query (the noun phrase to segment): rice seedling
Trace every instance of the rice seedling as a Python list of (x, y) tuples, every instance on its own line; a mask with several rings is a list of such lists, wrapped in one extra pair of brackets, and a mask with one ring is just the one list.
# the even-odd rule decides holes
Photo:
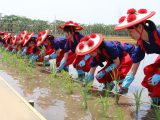
[(55, 76), (56, 72), (56, 61), (53, 61), (53, 59), (50, 63), (50, 69), (51, 73)]
[(24, 63), (23, 59), (19, 59), (18, 62), (19, 60), (18, 64), (19, 62), (18, 67), (21, 72), (21, 74), (25, 74), (26, 73), (26, 69), (25, 62)]
[(115, 83), (115, 94), (114, 92), (115, 96), (115, 103), (118, 104), (119, 98), (118, 90), (119, 88), (119, 78), (120, 80), (119, 76), (120, 77), (118, 73), (119, 73), (118, 70), (119, 69), (114, 69), (113, 71), (112, 69), (112, 74), (110, 74), (112, 78), (113, 81), (114, 79)]
[(115, 81), (115, 102), (117, 105), (119, 100), (118, 87), (119, 89), (118, 85), (119, 83), (117, 78)]
[[(79, 88), (82, 98), (82, 105), (85, 110), (89, 110), (89, 108), (88, 108), (88, 100), (89, 100), (89, 98), (91, 97), (90, 90), (91, 90), (91, 84), (88, 83), (88, 84), (87, 84), (84, 82), (80, 84), (78, 82), (77, 87)], [(85, 80), (84, 80), (85, 81)]]
[(88, 92), (88, 88), (87, 87), (89, 86), (83, 86), (85, 87), (81, 87), (81, 91), (82, 99), (82, 106), (85, 108), (83, 109), (88, 109), (88, 95), (87, 97)]
[(155, 106), (154, 109), (155, 114), (156, 118), (156, 120), (160, 120), (160, 106), (153, 105)]
[(21, 50), (18, 50), (17, 54), (16, 52), (17, 58), (21, 58), (21, 54), (20, 56), (21, 52)]
[(33, 80), (35, 75), (34, 74), (33, 68), (27, 65), (27, 62), (25, 66), (26, 66), (25, 70), (26, 68), (26, 74), (29, 75)]
[(8, 56), (7, 52), (4, 51), (3, 54), (3, 61), (1, 62), (6, 62), (6, 64), (8, 60)]
[(14, 56), (12, 53), (12, 58), (11, 62), (12, 60), (11, 66), (16, 67), (17, 63), (17, 59), (15, 54)]
[(160, 106), (158, 98), (152, 98), (151, 105), (151, 109), (153, 109), (155, 114), (156, 120), (160, 120)]
[(108, 91), (108, 95), (104, 97), (103, 98), (100, 94), (100, 99), (99, 97), (96, 101), (98, 105), (99, 104), (101, 106), (101, 110), (104, 117), (108, 118), (109, 116), (108, 112), (109, 114), (108, 110), (110, 105), (108, 97), (106, 97), (110, 94), (109, 93)]
[(60, 79), (63, 81), (63, 87), (66, 91), (68, 94), (73, 94), (74, 84), (73, 86), (74, 83), (72, 79), (70, 77), (67, 72), (63, 71), (62, 71), (61, 75), (64, 77)]
[(133, 93), (135, 101), (136, 109), (136, 119), (138, 119), (139, 112), (141, 104), (141, 97), (143, 89), (143, 87), (139, 93), (138, 89), (135, 93)]
[[(55, 64), (50, 64), (50, 72), (51, 70), (50, 76), (50, 80), (48, 81), (51, 87), (54, 87), (56, 85), (55, 82), (55, 77), (56, 69)], [(52, 66), (52, 67), (51, 68), (51, 66)]]
[(123, 110), (119, 107), (117, 107), (116, 110), (116, 114), (119, 120), (124, 120), (124, 114)]

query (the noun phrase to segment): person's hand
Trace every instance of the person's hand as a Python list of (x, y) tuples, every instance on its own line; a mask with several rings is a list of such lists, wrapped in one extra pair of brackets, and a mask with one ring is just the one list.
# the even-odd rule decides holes
[(16, 49), (14, 49), (13, 48), (12, 53), (15, 53), (16, 51)]
[(50, 56), (48, 55), (47, 54), (44, 58), (44, 61), (48, 61)]
[(112, 64), (105, 69), (106, 73), (107, 72), (113, 71), (116, 67), (117, 69), (117, 64), (114, 63)]
[(81, 60), (78, 65), (80, 67), (84, 67), (85, 65), (85, 60)]
[(123, 94), (123, 95), (128, 93), (128, 88), (123, 88), (121, 87), (118, 92), (118, 94)]
[(29, 60), (34, 54), (32, 53), (28, 55)]
[(60, 64), (58, 68), (60, 71), (63, 69), (66, 63), (66, 60), (64, 59), (62, 59)]
[(94, 75), (90, 73), (87, 73), (85, 76), (85, 82), (86, 84), (90, 82), (90, 81), (94, 79)]
[(58, 67), (57, 69), (56, 67), (56, 72), (55, 73), (56, 75), (60, 73), (61, 72)]
[(152, 86), (153, 86), (157, 85), (160, 81), (160, 74), (154, 74), (151, 80), (151, 82)]
[(45, 50), (42, 50), (39, 55), (42, 56), (45, 52)]
[(18, 50), (17, 55), (20, 55), (21, 51), (22, 50)]
[(51, 59), (55, 59), (57, 56), (57, 54), (55, 52), (51, 54), (50, 57)]
[(30, 63), (33, 63), (37, 58), (38, 60), (38, 56), (37, 55), (33, 55), (30, 59)]
[(27, 48), (24, 48), (21, 54), (23, 56), (25, 56), (27, 52)]
[(132, 73), (130, 73), (126, 75), (125, 79), (124, 79), (122, 84), (122, 88), (128, 88), (134, 79), (134, 77)]
[(105, 73), (104, 71), (100, 71), (96, 76), (97, 79), (100, 79), (104, 77)]

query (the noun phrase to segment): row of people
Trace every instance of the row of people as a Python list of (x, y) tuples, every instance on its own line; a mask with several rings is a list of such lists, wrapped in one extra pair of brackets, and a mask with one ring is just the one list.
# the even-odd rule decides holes
[[(160, 52), (160, 30), (156, 28), (156, 26), (152, 20), (147, 20), (156, 13), (153, 11), (148, 11), (145, 9), (136, 10), (134, 9), (129, 9), (126, 16), (122, 16), (119, 20), (119, 24), (115, 28), (115, 30), (120, 30), (127, 29), (128, 35), (137, 41), (136, 46), (131, 44), (118, 42), (119, 41), (105, 41), (102, 35), (97, 33), (94, 33), (87, 36), (84, 36), (77, 31), (83, 30), (83, 27), (73, 21), (69, 21), (59, 26), (59, 29), (63, 30), (64, 34), (64, 37), (54, 37), (53, 35), (49, 35), (49, 30), (46, 30), (39, 33), (37, 37), (32, 34), (34, 33), (28, 33), (25, 31), (18, 36), (19, 38), (16, 43), (11, 39), (12, 42), (8, 43), (7, 36), (2, 38), (7, 40), (2, 42), (8, 50), (16, 51), (21, 50), (21, 55), (28, 55), (31, 63), (39, 58), (45, 61), (45, 63), (48, 63), (49, 59), (56, 59), (56, 65), (57, 69), (56, 72), (59, 73), (64, 69), (68, 69), (68, 66), (72, 64), (77, 71), (79, 80), (84, 80), (86, 84), (95, 78), (97, 79), (99, 83), (104, 83), (107, 87), (109, 84), (112, 88), (114, 86), (113, 81), (118, 79), (120, 86), (119, 94), (127, 93), (129, 87), (132, 82), (133, 81), (141, 61), (145, 58), (145, 53), (150, 54), (154, 53), (159, 54)], [(160, 57), (158, 57), (154, 63), (144, 68), (144, 72), (145, 76), (144, 80), (142, 81), (142, 85), (148, 89), (149, 95), (152, 99), (155, 104), (160, 104), (160, 71), (159, 67), (160, 63)], [(95, 71), (98, 66), (103, 67), (95, 76)], [(32, 47), (33, 52), (28, 52), (30, 47)], [(106, 62), (106, 65), (104, 66), (103, 62)]]

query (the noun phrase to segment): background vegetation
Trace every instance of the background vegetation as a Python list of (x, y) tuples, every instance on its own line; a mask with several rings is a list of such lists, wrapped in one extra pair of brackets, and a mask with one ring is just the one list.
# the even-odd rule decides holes
[[(35, 20), (28, 18), (20, 16), (12, 15), (6, 15), (0, 18), (0, 31), (4, 31), (9, 32), (13, 34), (17, 34), (22, 31), (24, 30), (28, 30), (26, 31), (37, 33), (45, 29), (50, 29), (50, 33), (56, 35), (62, 35), (62, 31), (58, 29), (58, 26), (64, 22), (65, 21), (56, 20), (51, 23), (50, 23), (47, 21), (39, 20)], [(80, 24), (85, 28), (81, 33), (85, 35), (92, 33), (100, 33), (104, 35), (119, 36), (127, 36), (126, 32), (124, 31), (114, 31), (114, 29), (115, 25), (108, 25), (96, 23), (94, 24), (87, 25), (85, 24)], [(160, 25), (157, 26), (160, 27)]]

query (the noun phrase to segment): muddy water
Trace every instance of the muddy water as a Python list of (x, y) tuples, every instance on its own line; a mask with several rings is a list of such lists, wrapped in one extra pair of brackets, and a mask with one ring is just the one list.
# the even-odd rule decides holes
[[(153, 54), (147, 55), (146, 53), (145, 58), (141, 63), (139, 68), (135, 77), (135, 79), (131, 85), (129, 89), (129, 91), (128, 95), (132, 97), (133, 98), (134, 98), (132, 93), (133, 93), (138, 90), (140, 91), (143, 87), (142, 87), (141, 83), (144, 77), (143, 68), (147, 65), (154, 63), (154, 62), (158, 56), (157, 54)], [(146, 103), (149, 103), (151, 100), (149, 96), (148, 97), (148, 93), (147, 89), (144, 89), (142, 93), (142, 97), (141, 100), (143, 103), (141, 106), (140, 114), (139, 115), (139, 119), (145, 120), (154, 119), (153, 117), (155, 116), (150, 112), (150, 105)]]
[[(39, 110), (46, 118), (51, 120), (53, 118), (61, 120), (63, 120), (66, 115), (66, 113), (64, 107), (64, 101), (58, 100), (52, 100), (48, 95), (50, 94), (48, 88), (42, 88), (39, 86), (38, 85), (33, 87), (29, 85), (31, 84), (26, 82), (26, 83), (22, 85), (19, 80), (16, 80), (16, 78), (13, 78), (11, 77), (15, 75), (13, 74), (10, 75), (3, 71), (1, 71), (0, 74), (9, 84), (17, 90), (20, 94), (24, 96), (27, 101), (31, 100), (35, 102), (35, 108)], [(18, 77), (17, 79), (19, 79)]]
[[(30, 76), (25, 75), (22, 77), (18, 75), (19, 73), (14, 71), (14, 73), (9, 70), (9, 68), (7, 68), (7, 74), (6, 71), (0, 71), (0, 75), (5, 79), (6, 79), (8, 83), (18, 91), (25, 99), (29, 101), (30, 100), (34, 101), (35, 103), (34, 107), (48, 120), (75, 120), (90, 119), (90, 115), (85, 111), (83, 109), (81, 105), (80, 99), (80, 95), (76, 95), (76, 93), (72, 95), (65, 95), (59, 87), (61, 86), (52, 86), (47, 83), (48, 79), (46, 79), (49, 74), (47, 74), (40, 72), (36, 72), (35, 75), (36, 77), (33, 79), (30, 78)], [(35, 69), (40, 71), (41, 67), (37, 68)], [(2, 66), (1, 64), (0, 69)]]
[[(14, 70), (12, 69), (6, 68), (5, 67), (6, 71), (0, 71), (0, 75), (4, 78), (23, 96), (29, 101), (29, 100), (33, 100), (35, 103), (35, 107), (42, 115), (46, 117), (47, 120), (89, 120), (93, 118), (99, 119), (101, 120), (106, 119), (102, 117), (97, 113), (98, 109), (95, 109), (91, 102), (91, 107), (92, 115), (84, 110), (83, 110), (80, 100), (81, 102), (81, 96), (75, 92), (71, 95), (65, 95), (61, 88), (63, 86), (59, 85), (55, 85), (53, 86), (48, 83), (48, 76), (50, 75), (42, 72), (42, 67), (38, 67), (33, 70), (35, 70), (33, 78), (31, 76), (25, 75), (21, 76), (18, 71), (11, 72)], [(143, 79), (143, 67), (148, 64), (153, 63), (157, 55), (152, 55), (150, 56), (146, 56), (145, 60), (141, 62), (141, 65), (139, 70), (134, 81), (131, 85), (128, 95), (131, 96), (134, 91), (138, 89), (139, 91), (142, 87), (140, 83)], [(141, 108), (140, 116), (139, 118), (141, 119), (146, 118), (144, 117), (148, 115), (148, 111), (150, 107), (149, 105), (143, 105)], [(132, 116), (130, 116), (131, 113), (127, 111), (129, 111), (128, 106), (122, 106), (122, 108), (124, 107), (124, 110), (126, 114), (127, 112), (129, 116), (126, 117), (126, 119), (132, 119)], [(148, 99), (146, 88), (141, 95), (143, 95), (142, 100), (145, 101), (149, 101), (149, 97)], [(76, 76), (75, 72), (71, 66), (70, 69), (71, 70), (70, 74), (74, 74)], [(95, 81), (94, 81), (94, 85), (102, 86)], [(4, 69), (4, 65), (0, 65), (0, 69)], [(122, 101), (124, 101), (123, 98)], [(109, 118), (112, 119), (114, 118)]]
[[(147, 104), (151, 102), (151, 100), (149, 96), (148, 97), (148, 93), (147, 89), (145, 89), (141, 84), (142, 81), (144, 77), (143, 68), (148, 65), (154, 63), (154, 62), (158, 56), (157, 54), (149, 54), (151, 55), (146, 54), (145, 57), (145, 59), (141, 61), (139, 68), (135, 77), (135, 79), (132, 83), (129, 88), (129, 91), (127, 95), (126, 96), (128, 99), (129, 97), (129, 103), (127, 100), (128, 104), (131, 104), (134, 111), (134, 105), (133, 107), (134, 102), (134, 98), (133, 93), (135, 93), (137, 91), (141, 91), (142, 88), (144, 88), (142, 93), (141, 101), (143, 102), (141, 106), (139, 115), (138, 119), (149, 119), (155, 116), (151, 113), (150, 112), (150, 104)], [(93, 83), (93, 85), (100, 87), (99, 88), (100, 90), (103, 86), (103, 84), (99, 84), (96, 80), (96, 78)], [(98, 69), (100, 69), (99, 67)]]
[[(81, 95), (80, 90), (83, 87), (78, 87), (79, 84), (75, 83), (74, 84), (74, 91), (72, 95), (67, 94), (65, 90), (64, 91), (64, 86), (62, 85), (65, 80), (59, 81), (54, 79), (50, 79), (50, 74), (47, 73), (43, 71), (45, 69), (42, 67), (36, 66), (32, 75), (30, 74), (31, 75), (24, 73), (20, 73), (20, 71), (15, 68), (10, 67), (7, 65), (3, 64), (0, 64), (0, 70), (1, 68), (0, 74), (10, 85), (16, 89), (16, 91), (20, 93), (25, 99), (29, 101), (30, 100), (34, 101), (35, 105), (33, 106), (48, 120), (95, 120), (93, 119), (102, 120), (108, 120), (117, 119), (116, 111), (117, 107), (115, 105), (113, 97), (109, 99), (110, 103), (109, 108), (109, 115), (106, 119), (102, 113), (102, 109), (98, 103), (96, 102), (98, 97), (90, 96), (89, 95), (89, 100), (88, 107), (89, 105), (89, 110), (85, 110), (83, 106), (82, 105), (82, 99)], [(132, 119), (130, 108), (128, 106), (124, 108), (122, 105), (121, 109), (123, 109), (126, 114), (124, 119)]]

